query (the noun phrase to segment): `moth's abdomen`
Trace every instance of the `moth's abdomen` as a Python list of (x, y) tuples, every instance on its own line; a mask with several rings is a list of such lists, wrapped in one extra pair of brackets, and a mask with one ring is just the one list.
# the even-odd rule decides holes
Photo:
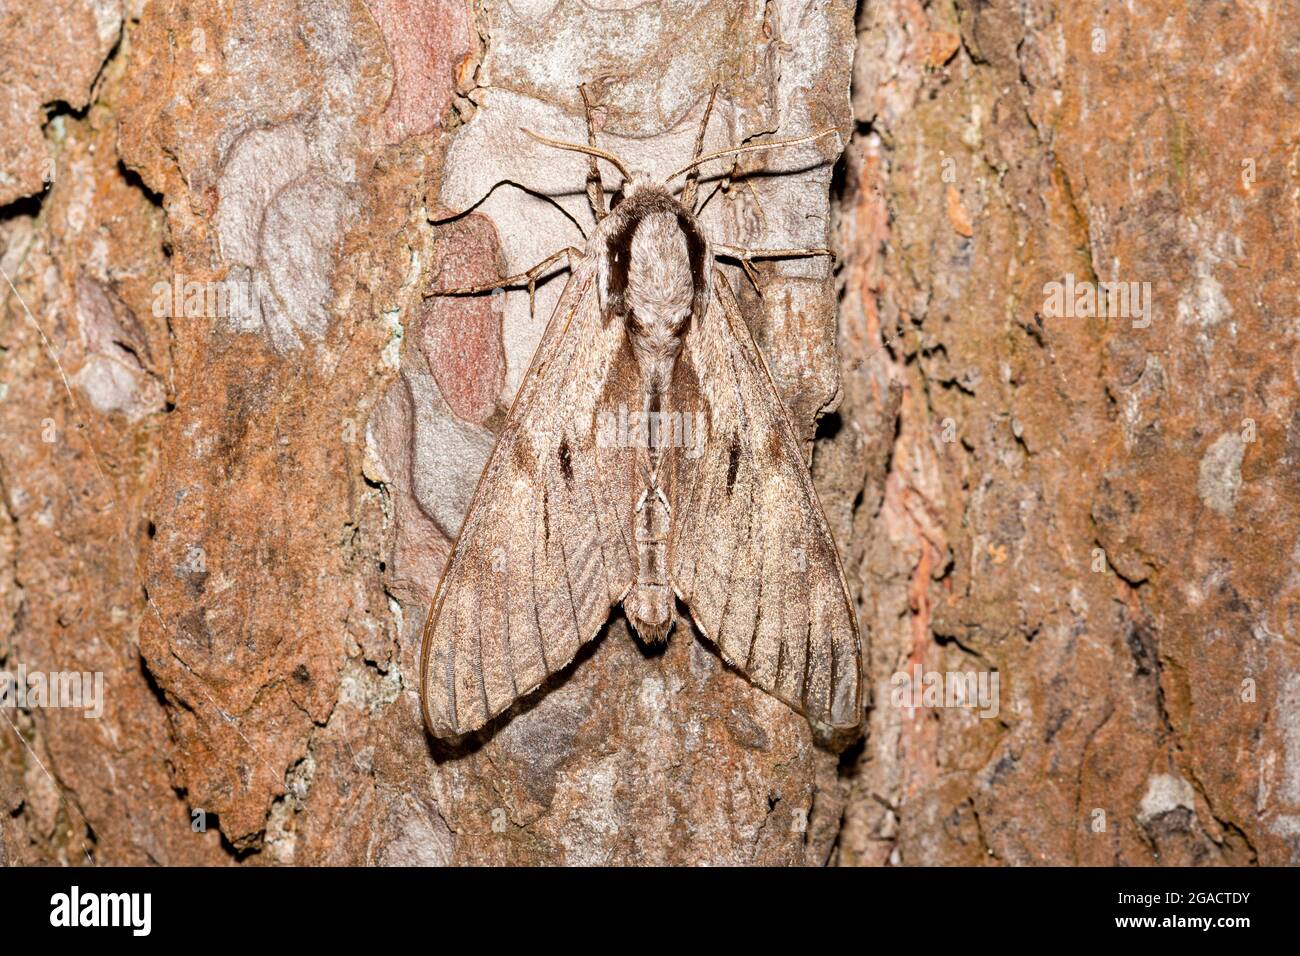
[(656, 644), (665, 640), (675, 621), (674, 595), (668, 583), (668, 558), (669, 506), (660, 489), (653, 487), (644, 493), (634, 516), (634, 532), (638, 561), (637, 581), (624, 603), (625, 612), (640, 638), (647, 643)]

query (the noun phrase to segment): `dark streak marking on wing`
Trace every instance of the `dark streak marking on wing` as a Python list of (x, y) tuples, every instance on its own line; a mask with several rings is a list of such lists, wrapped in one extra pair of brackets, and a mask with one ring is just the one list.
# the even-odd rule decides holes
[(558, 458), (561, 471), (566, 482), (571, 484), (574, 476), (572, 466), (571, 451), (568, 442), (567, 437), (563, 437), (558, 448)]
[(730, 495), (734, 488), (737, 477), (739, 465), (739, 445), (736, 437), (733, 433), (729, 449), (729, 456), (728, 469), (726, 483), (727, 494)]

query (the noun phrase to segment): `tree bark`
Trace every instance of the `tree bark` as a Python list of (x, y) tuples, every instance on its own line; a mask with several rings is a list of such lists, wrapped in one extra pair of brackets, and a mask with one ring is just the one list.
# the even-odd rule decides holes
[[(0, 671), (103, 674), (103, 716), (36, 704), (0, 708), (0, 860), (11, 863), (310, 864), (1240, 864), (1300, 863), (1300, 603), (1295, 251), (1300, 230), (1295, 16), (1234, 5), (1208, 15), (1190, 3), (1140, 10), (1089, 3), (738, 0), (397, 0), (101, 1), (0, 7), (6, 87), (0, 109), (0, 319)], [(721, 87), (707, 145), (839, 128), (818, 151), (745, 157), (711, 200), (704, 218), (715, 240), (764, 247), (832, 244), (839, 259), (763, 263), (756, 279), (728, 274), (807, 449), (862, 621), (868, 713), (857, 739), (829, 739), (733, 671), (684, 623), (657, 656), (639, 646), (620, 617), (570, 667), (470, 741), (448, 746), (424, 733), (417, 699), (420, 631), (465, 507), (564, 279), (501, 295), (448, 299), (424, 293), (522, 271), (590, 230), (585, 158), (540, 147), (518, 127), (585, 142), (579, 82), (591, 92), (602, 146), (659, 175), (686, 161), (711, 87)], [(991, 700), (934, 706), (898, 695), (917, 674), (970, 675), (997, 689)], [(1132, 282), (1146, 313), (1090, 315), (1079, 297), (1060, 315), (1049, 290)]]

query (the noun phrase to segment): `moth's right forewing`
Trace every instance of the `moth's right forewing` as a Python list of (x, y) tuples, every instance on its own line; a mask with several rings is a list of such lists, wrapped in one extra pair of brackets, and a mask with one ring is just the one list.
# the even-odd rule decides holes
[(836, 727), (855, 727), (861, 719), (861, 651), (855, 610), (849, 596), (837, 552), (785, 408), (723, 277), (718, 275), (705, 321), (693, 324), (684, 342), (679, 378), (697, 398), (707, 421), (707, 438), (696, 457), (674, 454), (670, 498), (675, 503), (669, 551), (671, 581), (703, 634), (717, 645), (726, 660), (763, 688), (820, 723)]
[(552, 317), (474, 495), (437, 592), (423, 635), (421, 694), (426, 723), (434, 736), (452, 737), (476, 730), (571, 661), (581, 645), (597, 634), (612, 607), (626, 594), (636, 576), (629, 520), (634, 504), (634, 467), (629, 448), (602, 435), (602, 425), (633, 401), (621, 324), (601, 322), (595, 294), (594, 263), (586, 259), (574, 271)]

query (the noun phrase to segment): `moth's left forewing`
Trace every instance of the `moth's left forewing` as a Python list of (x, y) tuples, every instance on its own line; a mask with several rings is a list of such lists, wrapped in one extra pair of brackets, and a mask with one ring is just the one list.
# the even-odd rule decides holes
[(783, 402), (752, 339), (724, 277), (717, 272), (704, 321), (693, 323), (685, 338), (673, 391), (687, 384), (673, 404), (685, 414), (691, 412), (692, 390), (708, 432), (697, 449), (677, 449), (672, 457), (670, 498), (674, 503), (668, 563), (673, 586), (705, 636), (716, 643), (725, 659), (758, 685), (820, 723), (834, 727), (855, 727), (861, 719), (861, 651), (856, 617), (837, 552)]
[(581, 645), (593, 638), (635, 579), (629, 524), (635, 490), (632, 454), (621, 443), (602, 441), (601, 418), (613, 408), (634, 401), (634, 384), (626, 379), (621, 329), (603, 322), (596, 304), (591, 261), (586, 259), (571, 275), (478, 485), (436, 594), (423, 639), (421, 688), (426, 724), (437, 737), (454, 737), (477, 729), (572, 660)]

